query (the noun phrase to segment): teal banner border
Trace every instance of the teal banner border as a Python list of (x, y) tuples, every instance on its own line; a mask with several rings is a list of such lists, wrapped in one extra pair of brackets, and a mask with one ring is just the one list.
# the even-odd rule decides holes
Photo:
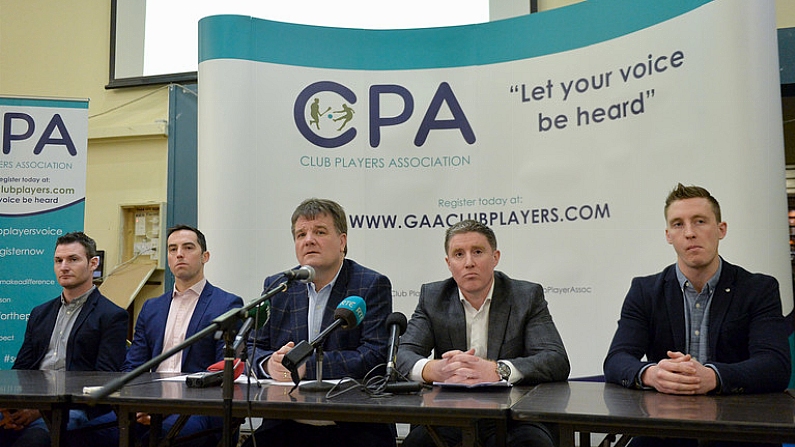
[(592, 0), (561, 8), (514, 18), (479, 24), (448, 27), (395, 30), (370, 30), (324, 27), (284, 23), (236, 15), (220, 15), (203, 18), (199, 23), (199, 63), (215, 59), (235, 59), (319, 68), (377, 70), (442, 68), (491, 64), (541, 56), (580, 48), (630, 34), (686, 13), (714, 0)]

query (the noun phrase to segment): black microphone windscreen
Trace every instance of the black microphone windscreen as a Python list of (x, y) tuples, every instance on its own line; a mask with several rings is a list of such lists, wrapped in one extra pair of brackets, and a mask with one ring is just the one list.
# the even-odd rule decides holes
[(360, 324), (366, 313), (366, 303), (362, 297), (356, 296), (349, 296), (340, 302), (335, 310), (334, 315), (335, 320), (339, 319), (343, 320), (342, 329), (352, 329)]
[(355, 313), (351, 310), (346, 308), (337, 308), (334, 313), (334, 318), (344, 320), (342, 326), (344, 329), (351, 328), (355, 327), (358, 323)]
[(393, 325), (397, 325), (399, 329), (398, 335), (403, 335), (407, 327), (407, 319), (405, 315), (400, 312), (394, 312), (390, 314), (386, 320), (386, 325), (388, 329)]

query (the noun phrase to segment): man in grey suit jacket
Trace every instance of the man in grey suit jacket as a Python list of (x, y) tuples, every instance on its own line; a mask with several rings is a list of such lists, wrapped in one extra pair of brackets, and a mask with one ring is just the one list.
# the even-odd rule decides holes
[[(677, 262), (656, 275), (634, 279), (624, 302), (617, 330), (604, 363), (605, 380), (631, 388), (653, 390), (667, 394), (746, 393), (782, 391), (788, 386), (791, 368), (787, 323), (783, 315), (777, 280), (769, 276), (751, 273), (722, 259), (718, 254), (719, 241), (727, 234), (727, 224), (722, 221), (718, 202), (705, 188), (679, 185), (668, 196), (665, 206), (666, 238), (677, 254)], [(697, 445), (697, 440), (650, 438), (632, 439), (632, 445)]]
[[(500, 258), (496, 237), (490, 228), (475, 220), (466, 220), (449, 227), (445, 239), (446, 262), (453, 278), (422, 285), (418, 304), (400, 341), (397, 359), (398, 372), (411, 379), (424, 382), (445, 382), (469, 384), (503, 381), (527, 384), (566, 380), (570, 371), (570, 364), (561, 338), (554, 324), (539, 284), (514, 279), (494, 270)], [(553, 446), (553, 438), (548, 428), (540, 424), (508, 422), (508, 445)], [(434, 442), (424, 425), (413, 428), (402, 444), (406, 447), (433, 446)], [(495, 424), (483, 421), (478, 426), (478, 438), (483, 446), (494, 445)], [(435, 431), (450, 445), (460, 444), (461, 429), (449, 427), (433, 427)], [(433, 350), (434, 358), (428, 359)]]

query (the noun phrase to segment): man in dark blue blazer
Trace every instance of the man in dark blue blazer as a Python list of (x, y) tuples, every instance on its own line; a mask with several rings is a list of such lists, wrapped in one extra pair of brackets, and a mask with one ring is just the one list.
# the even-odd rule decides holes
[[(418, 304), (400, 341), (397, 359), (398, 372), (414, 381), (474, 384), (503, 381), (526, 384), (567, 380), (570, 370), (570, 363), (562, 341), (545, 301), (542, 287), (536, 283), (513, 279), (495, 269), (500, 257), (496, 237), (492, 229), (478, 221), (465, 220), (448, 228), (445, 235), (445, 259), (452, 276), (445, 280), (422, 285)], [(554, 437), (549, 428), (541, 424), (509, 421), (507, 444), (537, 447), (555, 445)], [(436, 445), (426, 425), (413, 428), (401, 445), (412, 447), (431, 447)], [(463, 436), (460, 427), (434, 427), (434, 431), (450, 446), (460, 445)], [(496, 423), (480, 420), (477, 436), (481, 445), (494, 446)], [(432, 351), (435, 357), (427, 359)]]
[[(204, 265), (210, 258), (205, 237), (198, 229), (185, 225), (179, 225), (169, 229), (167, 233), (167, 254), (169, 267), (175, 278), (174, 290), (145, 302), (138, 316), (133, 340), (121, 370), (128, 372), (175, 346), (210, 325), (213, 320), (231, 309), (243, 307), (243, 299), (214, 286), (204, 278)], [(206, 337), (165, 360), (155, 370), (161, 372), (173, 372), (192, 373), (206, 370), (211, 365), (223, 359), (224, 341)], [(194, 446), (216, 446), (221, 434), (222, 418), (207, 416), (191, 416), (180, 431), (178, 436), (187, 436), (209, 429), (217, 429), (209, 435), (195, 441)], [(118, 445), (118, 429), (114, 427), (89, 434), (87, 439), (70, 439), (70, 445), (76, 446), (95, 445)], [(136, 431), (139, 437), (144, 438), (148, 435), (149, 414), (138, 413)], [(179, 415), (171, 415), (163, 419), (163, 432), (167, 434)], [(113, 419), (116, 415), (110, 414), (102, 422)]]
[[(269, 320), (255, 335), (255, 342), (249, 342), (250, 356), (259, 376), (285, 382), (292, 381), (290, 371), (282, 363), (283, 356), (301, 340), (311, 341), (333, 322), (335, 309), (348, 296), (362, 297), (366, 304), (366, 313), (360, 324), (352, 329), (332, 331), (323, 344), (323, 378), (338, 379), (347, 377), (362, 379), (369, 372), (386, 361), (388, 337), (385, 321), (392, 309), (391, 284), (387, 277), (345, 258), (347, 251), (347, 224), (344, 211), (340, 205), (330, 200), (308, 199), (301, 203), (292, 215), (292, 230), (297, 258), (301, 266), (311, 266), (315, 272), (314, 279), (307, 284), (294, 282), (285, 293), (277, 294), (271, 301), (271, 314)], [(271, 447), (305, 445), (344, 446), (394, 446), (396, 442), (394, 424), (347, 423), (265, 420), (254, 436), (258, 444)], [(297, 369), (301, 379), (313, 379), (317, 377), (315, 354)], [(282, 274), (266, 278), (264, 285), (265, 291), (285, 280)], [(253, 445), (250, 438), (245, 445)]]
[[(726, 394), (780, 392), (788, 386), (791, 368), (787, 324), (783, 316), (778, 284), (774, 278), (761, 274), (753, 274), (722, 259), (718, 254), (719, 241), (727, 234), (727, 224), (721, 221), (720, 207), (716, 199), (704, 188), (679, 184), (668, 196), (665, 207), (666, 237), (677, 253), (677, 262), (656, 275), (634, 279), (624, 302), (617, 330), (604, 363), (605, 380), (630, 388), (645, 389), (672, 394), (696, 394), (717, 393)], [(657, 445), (671, 440), (635, 438), (632, 445)], [(676, 440), (680, 445), (695, 444), (696, 440)]]
[[(93, 284), (93, 271), (98, 267), (98, 260), (95, 241), (80, 231), (63, 235), (57, 239), (54, 258), (54, 269), (58, 282), (63, 288), (61, 296), (35, 307), (31, 312), (27, 325), (24, 340), (12, 368), (23, 370), (118, 371), (124, 359), (128, 321), (127, 312), (103, 296)], [(39, 446), (50, 445), (49, 431), (38, 410), (22, 409), (9, 412), (10, 421), (0, 432), (0, 445)], [(66, 429), (78, 428), (90, 418), (85, 409), (72, 409)], [(66, 333), (66, 337), (56, 335)]]

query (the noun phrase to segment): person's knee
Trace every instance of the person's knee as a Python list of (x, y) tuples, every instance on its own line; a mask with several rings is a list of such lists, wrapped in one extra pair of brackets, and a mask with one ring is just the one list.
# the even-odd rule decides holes
[(45, 428), (43, 429), (39, 427), (26, 427), (12, 446), (15, 447), (49, 447), (51, 444), (50, 432)]
[(550, 433), (549, 429), (539, 424), (526, 424), (514, 427), (508, 432), (508, 445), (517, 445), (539, 447), (553, 447), (557, 444), (553, 440), (552, 434)]

